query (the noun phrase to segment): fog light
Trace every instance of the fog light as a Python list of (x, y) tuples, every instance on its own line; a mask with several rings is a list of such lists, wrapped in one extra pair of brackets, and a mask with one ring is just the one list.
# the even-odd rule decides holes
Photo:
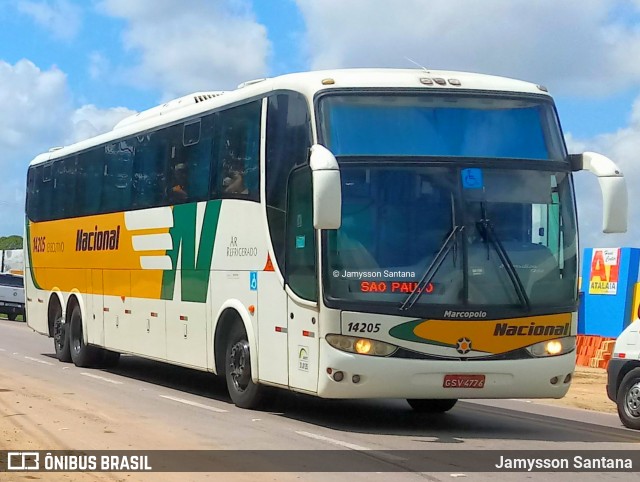
[(356, 374), (357, 375), (353, 375), (352, 380), (353, 383), (356, 384), (360, 382), (360, 376)]
[(336, 371), (333, 375), (333, 377), (334, 381), (339, 382), (341, 382), (342, 381), (344, 377), (344, 373), (341, 371)]
[(559, 381), (559, 377), (556, 376), (550, 379), (550, 383), (553, 385), (556, 385)]
[(370, 353), (372, 348), (372, 344), (370, 340), (364, 339), (358, 339), (355, 344), (355, 351), (359, 354), (368, 354)]
[(566, 384), (571, 382), (572, 378), (572, 374), (570, 373), (571, 374), (567, 374), (565, 378), (563, 383), (565, 383)]

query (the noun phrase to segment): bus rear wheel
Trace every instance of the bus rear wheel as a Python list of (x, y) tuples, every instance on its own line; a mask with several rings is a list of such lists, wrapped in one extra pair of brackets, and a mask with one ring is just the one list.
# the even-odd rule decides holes
[(407, 399), (407, 401), (413, 410), (420, 413), (443, 413), (452, 409), (458, 401), (457, 399)]
[(72, 311), (70, 322), (70, 345), (71, 359), (76, 366), (85, 368), (94, 365), (97, 359), (98, 352), (96, 348), (85, 344), (83, 340), (82, 319), (81, 311), (79, 306), (75, 305)]
[(56, 305), (52, 314), (53, 322), (53, 333), (55, 353), (58, 360), (62, 362), (71, 362), (70, 344), (68, 324), (63, 322), (62, 311), (60, 306)]
[(617, 406), (619, 417), (625, 427), (633, 429), (640, 430), (640, 368), (635, 368), (625, 375), (620, 385), (617, 396)]
[(233, 328), (227, 342), (225, 358), (225, 376), (228, 390), (231, 398), (235, 405), (241, 408), (253, 409), (259, 406), (263, 397), (263, 387), (257, 384), (252, 381), (250, 352), (250, 348), (244, 328), (240, 324), (236, 324)]

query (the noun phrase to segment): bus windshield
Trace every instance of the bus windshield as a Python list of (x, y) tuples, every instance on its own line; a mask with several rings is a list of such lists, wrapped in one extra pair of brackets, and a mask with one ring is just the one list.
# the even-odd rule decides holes
[(532, 159), (564, 161), (566, 156), (554, 108), (550, 100), (539, 96), (513, 97), (483, 95), (422, 93), (418, 94), (357, 94), (325, 95), (319, 102), (322, 142), (337, 156), (361, 155), (382, 156), (429, 156)]
[(321, 141), (339, 157), (342, 180), (342, 227), (326, 233), (324, 291), (329, 306), (377, 310), (427, 316), (431, 307), (441, 313), (443, 308), (498, 309), (506, 316), (574, 309), (577, 296), (577, 240), (572, 180), (562, 165), (566, 156), (553, 105), (545, 99), (457, 95), (417, 95), (348, 94), (323, 97), (320, 102)]
[[(518, 313), (529, 310), (542, 311), (575, 306), (577, 256), (575, 215), (570, 178), (568, 173), (527, 169), (516, 169), (415, 166), (395, 166), (391, 163), (369, 166), (343, 164), (341, 168), (343, 196), (341, 228), (326, 233), (326, 250), (325, 293), (329, 300), (369, 304), (389, 303), (389, 307), (403, 307), (410, 293), (421, 294), (410, 304), (422, 314), (425, 307), (436, 305), (475, 308), (479, 309), (492, 307)], [(431, 266), (428, 279), (423, 278)]]

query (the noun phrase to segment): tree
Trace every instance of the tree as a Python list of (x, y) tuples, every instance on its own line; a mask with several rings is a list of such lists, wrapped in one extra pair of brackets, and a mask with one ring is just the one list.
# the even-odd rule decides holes
[(22, 249), (23, 245), (23, 240), (22, 236), (16, 235), (10, 235), (12, 236), (0, 237), (0, 250), (5, 250)]

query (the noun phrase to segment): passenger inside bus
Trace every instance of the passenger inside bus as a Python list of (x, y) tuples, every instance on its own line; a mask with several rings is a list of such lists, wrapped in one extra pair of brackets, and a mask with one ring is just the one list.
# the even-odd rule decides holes
[(173, 175), (173, 185), (171, 189), (170, 195), (170, 199), (171, 203), (183, 203), (187, 201), (188, 195), (186, 190), (187, 180), (187, 174), (186, 167), (184, 163), (179, 163), (174, 166)]
[(245, 172), (243, 160), (235, 159), (230, 161), (226, 161), (224, 164), (226, 170), (223, 180), (223, 184), (224, 192), (228, 194), (249, 194), (249, 191), (245, 184), (244, 178)]

